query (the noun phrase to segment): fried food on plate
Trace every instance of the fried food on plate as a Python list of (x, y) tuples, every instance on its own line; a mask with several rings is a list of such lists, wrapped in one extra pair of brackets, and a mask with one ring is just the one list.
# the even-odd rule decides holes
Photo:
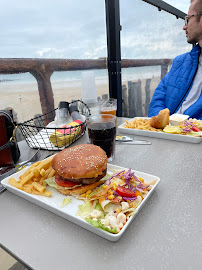
[(126, 120), (126, 125), (125, 123), (124, 128), (129, 128), (141, 130), (153, 131), (157, 131), (158, 132), (159, 130), (155, 128), (151, 127), (151, 125), (149, 123), (150, 119), (138, 118), (134, 118), (133, 120), (129, 121)]
[(45, 185), (44, 187), (43, 183), (44, 179), (46, 179), (55, 175), (56, 173), (51, 164), (53, 157), (51, 157), (41, 161), (39, 161), (33, 164), (20, 176), (19, 177), (19, 181), (14, 178), (10, 178), (9, 181), (10, 185), (23, 191), (30, 194), (46, 196), (48, 197), (51, 196), (51, 192), (47, 190)]
[(149, 124), (150, 122), (150, 126), (151, 126), (158, 129), (164, 129), (168, 124), (169, 126), (169, 118), (170, 112), (168, 108), (161, 110), (158, 115), (151, 118)]

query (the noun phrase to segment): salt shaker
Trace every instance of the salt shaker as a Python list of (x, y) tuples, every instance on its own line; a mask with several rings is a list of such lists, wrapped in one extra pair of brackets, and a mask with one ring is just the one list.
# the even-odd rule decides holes
[(61, 101), (59, 104), (58, 109), (56, 113), (56, 123), (59, 125), (64, 125), (68, 123), (69, 106), (69, 103), (65, 101)]

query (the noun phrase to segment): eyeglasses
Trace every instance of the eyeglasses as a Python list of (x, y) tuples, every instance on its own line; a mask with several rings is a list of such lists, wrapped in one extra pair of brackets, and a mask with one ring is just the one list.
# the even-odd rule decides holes
[(185, 25), (186, 26), (187, 26), (189, 21), (191, 17), (198, 16), (202, 16), (202, 13), (198, 13), (200, 14), (192, 15), (188, 15), (184, 17)]
[(185, 22), (186, 27), (187, 26), (190, 18), (198, 15), (190, 15), (188, 16), (189, 15), (185, 16), (184, 20)]

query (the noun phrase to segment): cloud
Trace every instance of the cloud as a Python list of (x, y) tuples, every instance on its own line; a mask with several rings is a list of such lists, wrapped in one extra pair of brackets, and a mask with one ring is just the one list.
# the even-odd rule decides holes
[[(1, 2), (0, 17), (0, 25), (1, 29), (0, 42), (1, 46), (0, 57), (6, 58), (23, 57), (31, 57), (84, 59), (106, 57), (107, 53), (106, 27), (105, 20), (105, 0), (93, 0), (62, 0), (58, 1), (50, 0), (45, 0), (41, 1), (37, 0), (18, 0), (17, 5), (15, 0)], [(163, 11), (159, 12), (157, 8), (150, 5), (142, 1), (126, 0), (120, 1), (120, 8), (121, 24), (123, 28), (121, 32), (121, 53), (123, 58), (153, 58), (172, 57), (176, 56), (178, 52), (183, 53), (188, 48), (185, 37), (182, 30), (183, 24), (182, 20), (178, 20), (173, 16)], [(175, 3), (175, 0), (168, 0), (166, 1), (183, 10), (188, 9), (189, 4), (187, 0), (181, 0), (180, 3)]]
[(36, 51), (36, 54), (39, 55), (40, 58), (52, 58), (54, 56), (56, 58), (63, 58), (64, 52), (64, 50), (59, 50), (52, 48), (44, 48), (44, 49)]

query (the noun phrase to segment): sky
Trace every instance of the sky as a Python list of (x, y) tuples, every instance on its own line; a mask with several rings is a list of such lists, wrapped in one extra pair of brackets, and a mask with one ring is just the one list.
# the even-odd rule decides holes
[(165, 2), (184, 12), (187, 13), (189, 8), (190, 2), (189, 0), (182, 0), (178, 1), (174, 0), (164, 0), (164, 2)]
[[(36, 0), (11, 0), (7, 1), (1, 1), (0, 18), (0, 58), (56, 58), (79, 59), (94, 59), (107, 56), (106, 26), (105, 19), (105, 0)], [(165, 58), (174, 57), (179, 54), (190, 50), (191, 46), (186, 43), (185, 33), (182, 29), (184, 22), (163, 11), (159, 12), (157, 8), (150, 5), (140, 0), (120, 0), (120, 15), (122, 28), (121, 35), (121, 52), (122, 58)], [(166, 2), (187, 13), (189, 6), (189, 0), (167, 0)]]

